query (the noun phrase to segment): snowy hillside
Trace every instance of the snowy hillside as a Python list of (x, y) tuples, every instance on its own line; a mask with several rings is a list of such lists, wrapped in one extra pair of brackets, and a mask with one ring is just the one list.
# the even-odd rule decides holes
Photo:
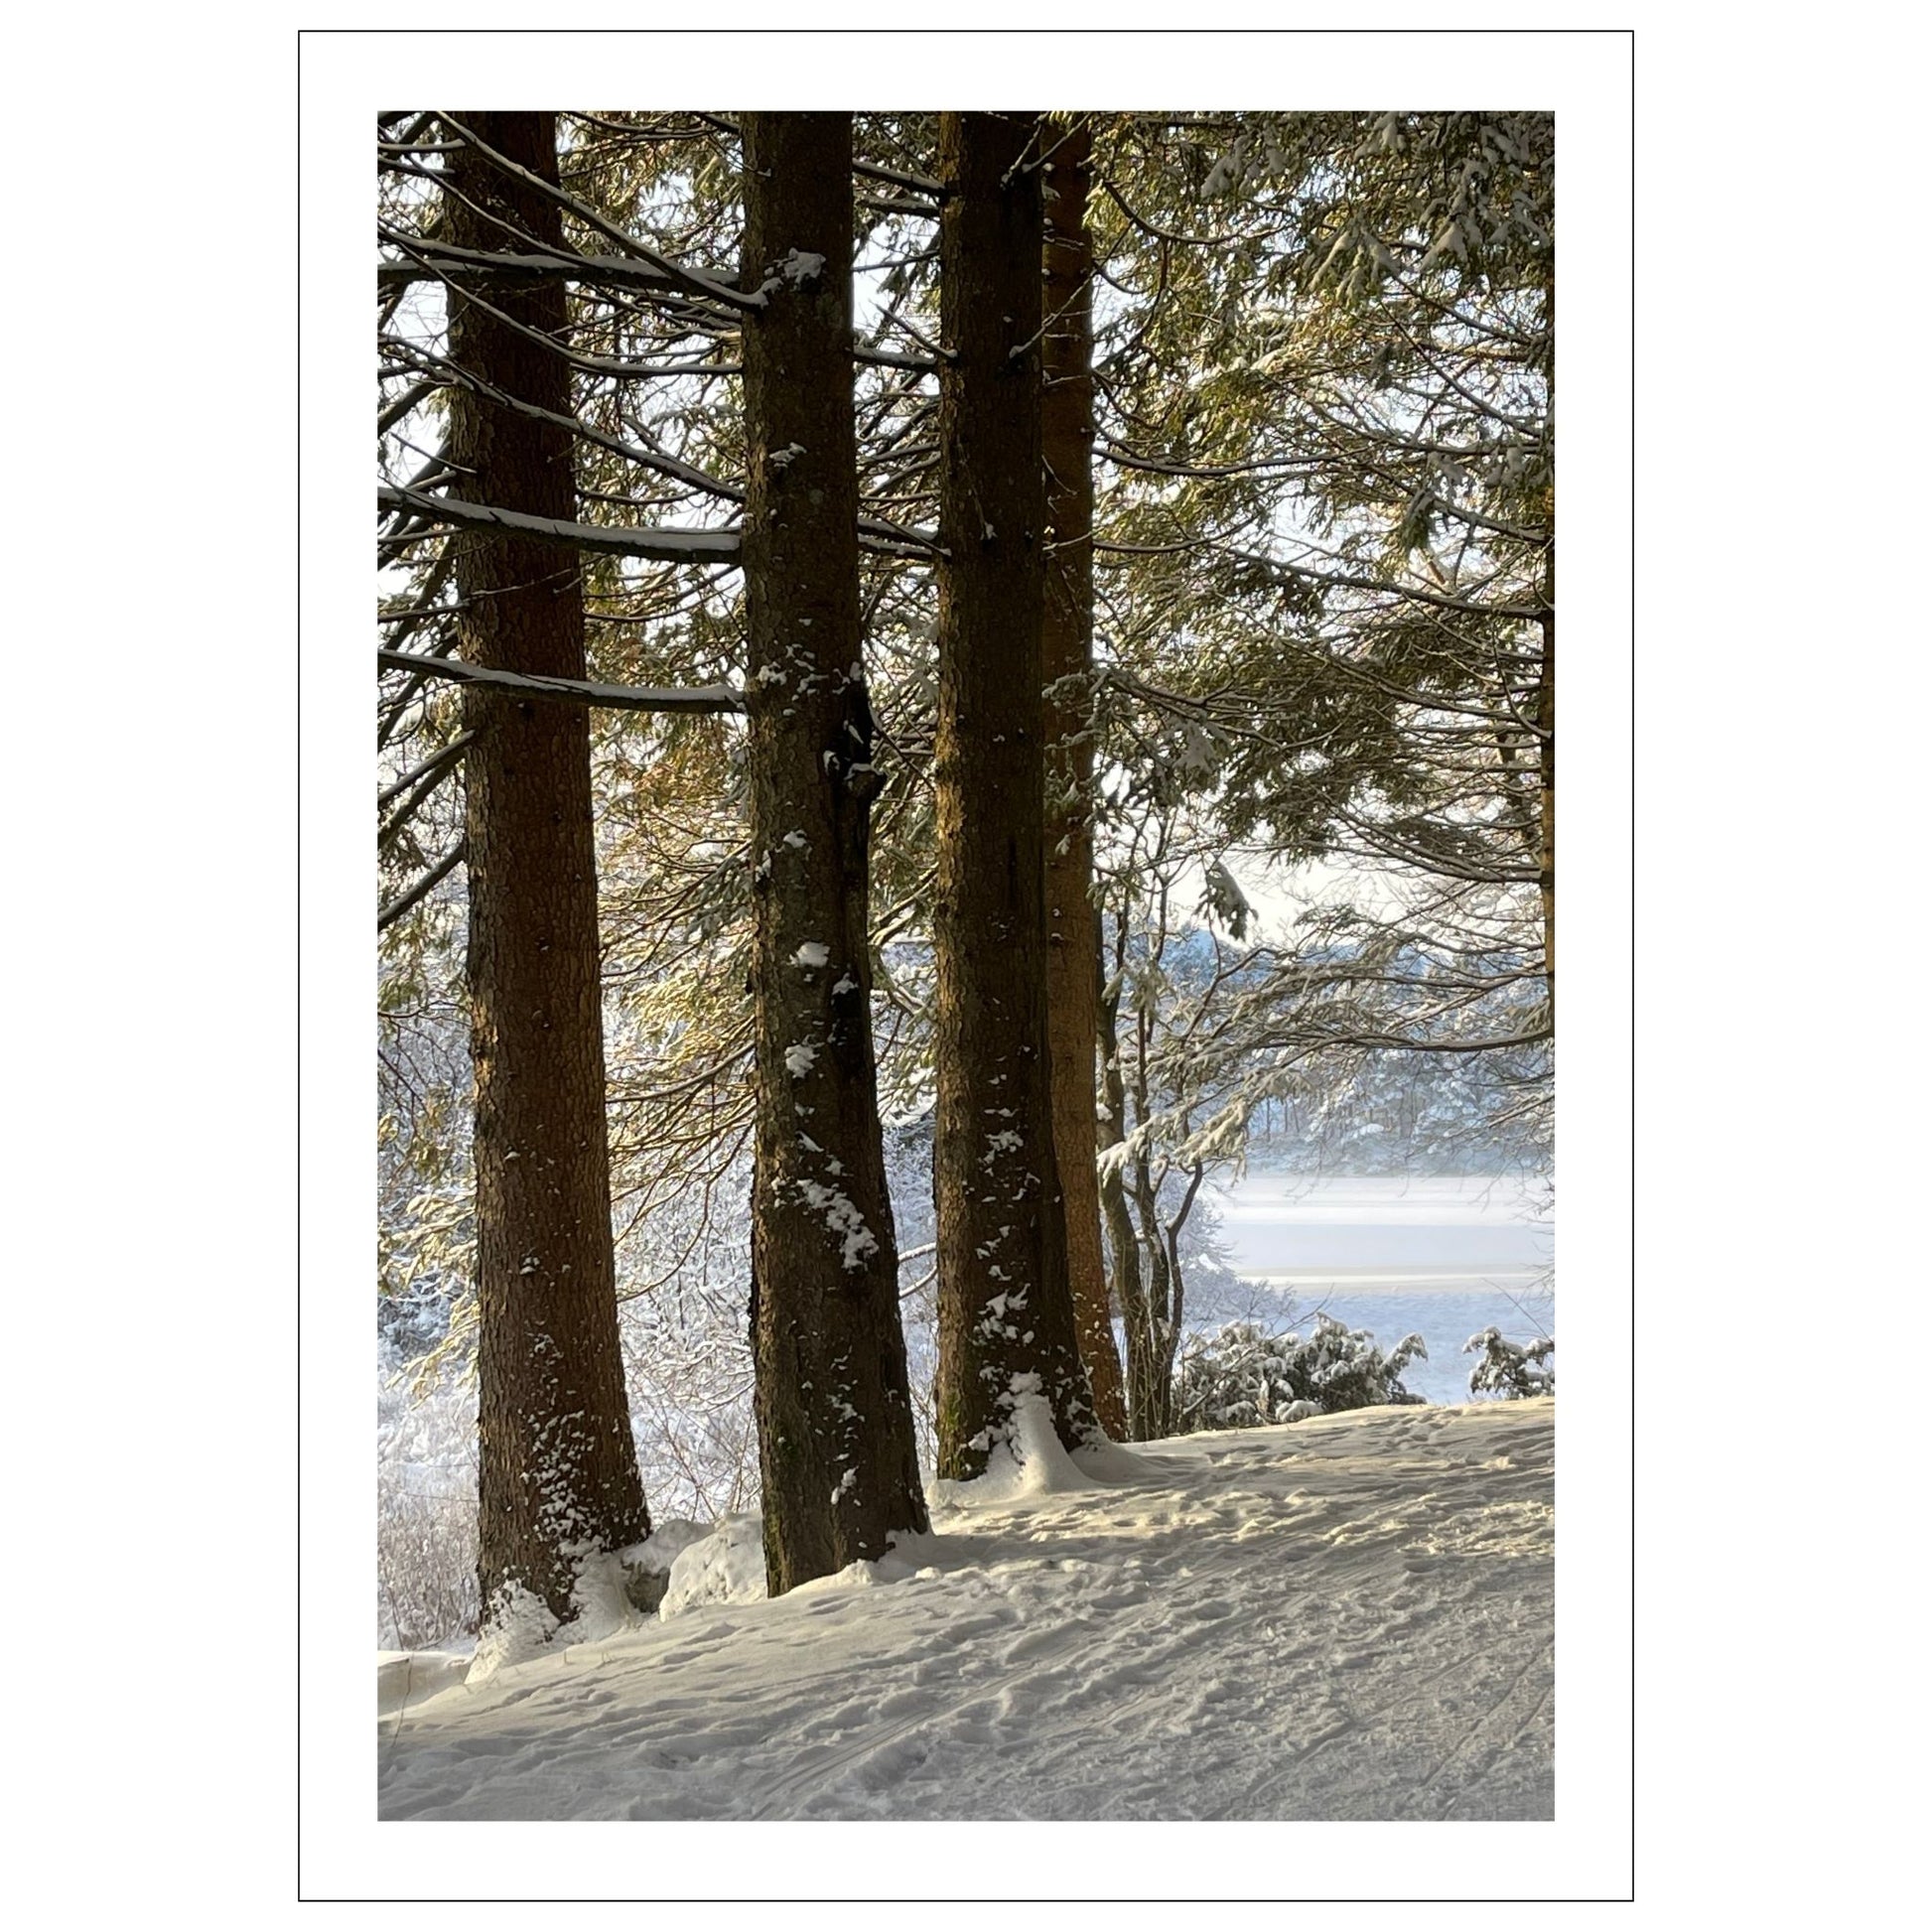
[(1547, 1819), (1553, 1816), (1553, 1400), (1454, 1408), (1374, 1409), (1280, 1428), (1179, 1438), (1074, 1464), (1047, 1439), (971, 1486), (938, 1485), (933, 1535), (777, 1600), (692, 1600), (757, 1576), (749, 1518), (681, 1558), (664, 1617), (608, 1624), (562, 1652), (464, 1684), (448, 1659), (393, 1660), (377, 1732), (383, 1819)]

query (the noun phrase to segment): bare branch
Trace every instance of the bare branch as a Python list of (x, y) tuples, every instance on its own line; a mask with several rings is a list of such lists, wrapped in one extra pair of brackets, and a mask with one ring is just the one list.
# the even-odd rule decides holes
[[(476, 736), (475, 731), (465, 731), (447, 745), (397, 779), (378, 793), (376, 802), (379, 809), (421, 780), (440, 770), (463, 752)], [(409, 668), (413, 671), (420, 671), (422, 666), (412, 663)], [(398, 657), (407, 653), (391, 653)]]
[(466, 858), (467, 840), (460, 839), (454, 848), (426, 875), (396, 899), (378, 910), (377, 921), (378, 933), (393, 924), (418, 903)]

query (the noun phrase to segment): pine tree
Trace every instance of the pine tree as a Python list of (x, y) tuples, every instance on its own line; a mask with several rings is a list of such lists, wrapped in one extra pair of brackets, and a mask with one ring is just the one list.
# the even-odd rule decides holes
[(940, 1475), (960, 1479), (979, 1473), (995, 1441), (1012, 1436), (1019, 1401), (1043, 1398), (1062, 1444), (1084, 1443), (1097, 1427), (1075, 1337), (1052, 1127), (1047, 1031), (1043, 844), (1044, 771), (1041, 637), (1045, 509), (1039, 421), (1041, 199), (1035, 120), (1005, 114), (945, 114), (940, 118), (942, 363), (938, 430), (940, 490), (939, 703), (934, 761), (938, 854), (935, 917), (937, 1114), (934, 1170), (939, 1251), (939, 1359), (935, 1398)]
[(1098, 925), (1091, 898), (1093, 751), (1089, 724), (1092, 648), (1093, 391), (1091, 361), (1092, 252), (1084, 215), (1093, 147), (1089, 118), (1079, 114), (1049, 123), (1045, 135), (1041, 438), (1045, 469), (1047, 532), (1042, 638), (1048, 759), (1046, 827), (1047, 971), (1055, 1153), (1064, 1199), (1069, 1277), (1080, 1349), (1099, 1421), (1117, 1439), (1126, 1433), (1126, 1414), (1101, 1240), (1095, 1090)]
[(886, 1551), (892, 1533), (928, 1527), (916, 1462), (904, 1346), (898, 1317), (897, 1241), (885, 1174), (872, 1031), (869, 879), (873, 724), (860, 655), (857, 480), (852, 392), (852, 128), (849, 114), (745, 115), (746, 287), (764, 290), (767, 305), (747, 319), (744, 341), (749, 484), (743, 541), (747, 593), (758, 1104), (753, 1213), (753, 1328), (767, 1583), (772, 1594)]
[(1310, 908), (1275, 970), (1239, 996), (1201, 1070), (1229, 1099), (1203, 1135), (1225, 1148), (1253, 1106), (1318, 1086), (1339, 1104), (1380, 1054), (1479, 1057), (1495, 1104), (1488, 1126), (1531, 1149), (1547, 1141), (1554, 1001), (1554, 612), (1551, 377), (1554, 123), (1546, 113), (1138, 116), (1109, 123), (1103, 149), (1113, 233), (1096, 237), (1111, 282), (1130, 296), (1104, 320), (1096, 358), (1103, 398), (1099, 593), (1113, 613), (1115, 759), (1152, 791), (1184, 787), (1218, 822), (1222, 846), (1399, 876), (1402, 890)]
[[(628, 1418), (618, 1331), (609, 1181), (596, 871), (586, 711), (474, 688), (466, 694), (469, 945), (476, 1107), (480, 1423), (480, 1590), (485, 1618), (501, 1618), (524, 1592), (567, 1621), (585, 1559), (641, 1540), (649, 1527)], [(567, 325), (562, 283), (481, 278), (450, 300), (450, 360), (475, 380), (451, 389), (449, 461), (474, 500), (546, 518), (571, 519), (575, 505), (567, 369), (547, 342)], [(483, 668), (582, 679), (585, 674), (583, 604), (575, 555), (492, 531), (454, 536), (461, 658)], [(467, 145), (450, 157), (447, 229), (457, 247), (561, 246), (561, 220), (553, 202)], [(552, 114), (483, 112), (463, 118), (484, 144), (547, 183), (558, 179)]]

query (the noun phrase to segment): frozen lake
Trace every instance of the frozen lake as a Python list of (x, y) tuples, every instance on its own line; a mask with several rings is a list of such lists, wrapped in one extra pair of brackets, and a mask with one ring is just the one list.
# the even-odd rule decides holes
[(1305, 1323), (1316, 1309), (1372, 1333), (1386, 1346), (1411, 1331), (1423, 1333), (1431, 1358), (1405, 1373), (1406, 1385), (1433, 1402), (1466, 1402), (1469, 1361), (1461, 1344), (1490, 1324), (1516, 1342), (1553, 1332), (1554, 1222), (1542, 1183), (1521, 1176), (1322, 1177), (1254, 1174), (1212, 1194), (1229, 1265), (1251, 1291), (1255, 1316), (1278, 1326), (1285, 1299)]

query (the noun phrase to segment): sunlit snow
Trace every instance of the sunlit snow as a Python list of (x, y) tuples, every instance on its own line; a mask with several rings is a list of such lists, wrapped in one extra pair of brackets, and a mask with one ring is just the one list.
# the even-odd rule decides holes
[(678, 1552), (661, 1613), (466, 1686), (450, 1661), (383, 1659), (378, 1684), (379, 1808), (382, 1818), (631, 1819), (1547, 1819), (1553, 1816), (1553, 1399), (1452, 1408), (1384, 1409), (1069, 1456), (1022, 1402), (1017, 1456), (1003, 1450), (980, 1483), (936, 1487), (932, 1533), (772, 1602), (763, 1599), (756, 1518), (736, 1517)]

